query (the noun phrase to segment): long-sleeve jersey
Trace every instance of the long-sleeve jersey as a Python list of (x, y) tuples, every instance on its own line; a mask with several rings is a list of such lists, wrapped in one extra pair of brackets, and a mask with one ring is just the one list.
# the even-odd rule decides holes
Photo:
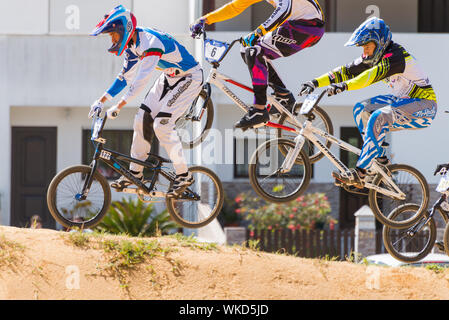
[[(324, 22), (324, 17), (323, 12), (317, 0), (265, 0), (275, 7), (275, 9), (271, 16), (261, 25), (267, 33), (273, 30), (288, 20), (309, 20), (318, 19)], [(229, 3), (206, 15), (207, 23), (211, 24), (227, 20), (237, 16), (252, 5), (263, 0), (234, 0)]]
[(436, 96), (428, 78), (419, 66), (416, 59), (411, 55), (400, 45), (392, 42), (387, 48), (382, 59), (374, 66), (370, 66), (364, 63), (362, 57), (347, 65), (339, 67), (315, 79), (315, 85), (321, 87), (336, 83), (346, 82), (349, 91), (364, 88), (379, 81), (384, 81), (391, 87), (394, 95), (399, 98), (418, 98), (432, 100), (436, 101)]
[(150, 28), (136, 28), (137, 38), (136, 43), (125, 51), (125, 59), (123, 68), (115, 81), (107, 91), (106, 96), (110, 99), (116, 96), (126, 87), (130, 85), (128, 90), (122, 99), (128, 102), (139, 94), (145, 87), (154, 69), (160, 70), (169, 75), (176, 75), (188, 72), (191, 69), (199, 65), (195, 58), (181, 44), (168, 34), (158, 30)]

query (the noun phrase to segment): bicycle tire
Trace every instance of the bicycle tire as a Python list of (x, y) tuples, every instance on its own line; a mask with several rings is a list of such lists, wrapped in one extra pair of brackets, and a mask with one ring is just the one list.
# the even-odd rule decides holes
[[(180, 138), (182, 145), (184, 149), (193, 149), (204, 141), (208, 134), (213, 122), (214, 118), (214, 108), (213, 103), (211, 97), (208, 98), (207, 92), (203, 89), (198, 96), (206, 100), (206, 112), (202, 116), (206, 115), (205, 126), (201, 131), (200, 136), (196, 137), (191, 136), (192, 139), (189, 141), (183, 141), (181, 136)], [(183, 116), (186, 122), (192, 122), (191, 117), (192, 112), (195, 112), (191, 106), (191, 110)], [(196, 103), (197, 99), (196, 98), (192, 104)], [(176, 130), (182, 129), (177, 126)], [(179, 119), (177, 122), (178, 123)]]
[[(379, 202), (383, 200), (378, 198), (378, 192), (371, 188), (368, 195), (369, 204), (372, 211), (377, 220), (383, 224), (388, 226), (391, 228), (405, 228), (414, 225), (421, 217), (425, 212), (427, 208), (429, 200), (429, 188), (425, 177), (416, 169), (408, 165), (402, 164), (392, 164), (387, 167), (392, 174), (392, 176), (400, 171), (411, 173), (417, 180), (421, 189), (419, 194), (415, 195), (408, 190), (404, 191), (405, 187), (401, 187), (401, 191), (414, 199), (396, 200), (391, 198), (387, 198), (391, 201), (396, 201), (389, 206), (387, 204), (383, 210), (386, 214), (385, 215), (379, 207)], [(412, 203), (419, 204), (420, 208), (415, 215), (406, 220), (400, 222), (389, 219), (388, 216), (394, 209), (407, 203)], [(382, 181), (382, 177), (379, 173), (374, 179), (373, 184), (379, 186)], [(406, 187), (413, 190), (412, 183)], [(379, 196), (386, 196), (379, 194)]]
[(269, 148), (270, 144), (276, 141), (280, 150), (281, 146), (278, 145), (286, 144), (292, 148), (296, 147), (293, 141), (283, 138), (278, 138), (267, 141), (259, 146), (253, 154), (249, 166), (249, 174), (250, 182), (252, 186), (254, 191), (261, 197), (267, 201), (275, 203), (280, 203), (289, 202), (295, 199), (303, 193), (307, 188), (310, 182), (311, 176), (311, 165), (307, 155), (302, 148), (298, 156), (300, 161), (296, 160), (295, 163), (297, 165), (302, 165), (304, 168), (302, 183), (300, 184), (298, 189), (292, 193), (288, 195), (279, 197), (271, 194), (264, 190), (264, 189), (260, 184), (257, 177), (258, 152)]
[(184, 227), (196, 229), (207, 225), (215, 219), (219, 214), (223, 206), (224, 200), (224, 192), (222, 184), (218, 176), (211, 170), (207, 168), (200, 166), (195, 166), (188, 169), (193, 174), (200, 172), (204, 173), (209, 176), (214, 183), (217, 190), (217, 201), (215, 206), (211, 214), (205, 220), (194, 222), (184, 219), (182, 215), (175, 209), (175, 203), (179, 199), (170, 198), (166, 198), (166, 206), (169, 213), (175, 222)]
[(449, 223), (447, 223), (445, 229), (443, 237), (444, 246), (444, 250), (447, 255), (449, 255)]
[[(330, 135), (333, 135), (334, 133), (333, 125), (331, 120), (327, 113), (321, 108), (317, 105), (314, 109), (313, 114), (317, 117), (314, 119), (320, 119), (324, 124), (324, 131)], [(318, 148), (315, 153), (310, 154), (310, 151), (308, 155), (310, 163), (312, 164), (322, 159), (324, 155)], [(289, 132), (278, 127), (277, 132), (277, 137), (282, 138), (293, 139), (294, 136), (289, 137), (285, 135)], [(288, 116), (283, 113), (278, 122), (280, 125), (284, 125), (284, 123), (288, 120)], [(314, 145), (307, 140), (306, 141), (305, 149), (310, 150), (314, 150)], [(294, 111), (299, 113), (299, 108), (300, 110), (302, 104), (295, 104)], [(326, 139), (326, 143), (325, 144), (327, 148), (330, 148), (332, 142)], [(302, 124), (306, 119), (304, 116), (298, 116), (305, 118), (299, 120)], [(285, 152), (285, 150), (281, 150), (281, 152)]]
[(103, 205), (99, 213), (96, 214), (95, 217), (87, 221), (79, 222), (71, 221), (64, 216), (64, 212), (60, 211), (57, 205), (57, 188), (63, 179), (68, 176), (75, 173), (88, 174), (91, 172), (91, 167), (86, 165), (78, 165), (76, 166), (72, 166), (65, 169), (58, 173), (51, 181), (47, 193), (47, 205), (51, 214), (56, 221), (66, 228), (72, 228), (77, 227), (81, 229), (92, 228), (99, 224), (110, 207), (111, 201), (111, 192), (110, 187), (105, 177), (101, 175), (97, 170), (94, 174), (93, 181), (97, 181), (100, 185), (104, 193)]
[[(419, 231), (412, 237), (406, 234), (406, 232), (410, 227), (399, 229), (394, 229), (384, 225), (383, 230), (383, 239), (384, 245), (389, 254), (393, 256), (397, 260), (407, 263), (411, 263), (416, 262), (421, 260), (429, 254), (433, 248), (436, 240), (437, 233), (436, 224), (433, 218), (428, 223), (429, 239), (423, 249), (415, 255), (411, 254), (411, 251), (409, 254), (401, 253), (395, 248), (394, 243), (396, 243), (396, 239), (393, 235), (393, 233), (403, 233), (404, 237), (419, 239), (419, 234), (422, 229)], [(393, 210), (388, 218), (394, 220), (398, 215), (407, 211), (415, 211), (419, 210), (419, 206), (415, 204), (405, 204)], [(423, 218), (427, 218), (429, 213), (426, 211), (422, 217)]]

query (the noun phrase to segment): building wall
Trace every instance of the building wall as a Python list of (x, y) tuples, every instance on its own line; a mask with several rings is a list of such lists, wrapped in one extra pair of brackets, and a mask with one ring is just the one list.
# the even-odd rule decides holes
[(386, 23), (390, 25), (392, 32), (418, 32), (418, 0), (378, 0), (374, 1), (370, 0), (338, 0), (336, 6), (336, 19), (337, 27), (336, 31), (341, 32), (351, 32), (367, 18), (373, 15), (377, 16), (383, 19)]
[(137, 19), (139, 25), (149, 25), (156, 26), (168, 32), (175, 33), (188, 33), (188, 26), (193, 17), (194, 4), (198, 3), (198, 0), (181, 0), (169, 1), (147, 0), (97, 0), (93, 1), (85, 0), (0, 0), (0, 5), (8, 10), (0, 22), (0, 34), (55, 34), (84, 35), (90, 33), (98, 22), (113, 8), (120, 4), (133, 11)]
[[(94, 3), (81, 0), (68, 1), (62, 0), (21, 0), (11, 1), (1, 0), (0, 4), (7, 5), (9, 12), (0, 22), (0, 53), (0, 67), (3, 71), (0, 75), (0, 133), (2, 137), (1, 147), (8, 152), (0, 153), (0, 179), (5, 182), (0, 186), (1, 207), (0, 224), (9, 224), (11, 165), (11, 125), (58, 125), (58, 170), (81, 161), (80, 129), (90, 127), (87, 112), (89, 105), (104, 92), (121, 69), (122, 59), (108, 54), (109, 40), (105, 37), (94, 38), (86, 35), (98, 21), (117, 2), (106, 0), (98, 0)], [(418, 59), (434, 85), (439, 102), (439, 112), (431, 128), (423, 130), (396, 132), (392, 135), (391, 151), (395, 162), (403, 162), (418, 168), (431, 183), (437, 183), (438, 178), (431, 176), (436, 164), (448, 161), (448, 153), (443, 146), (446, 133), (447, 115), (443, 113), (449, 93), (446, 89), (446, 66), (442, 61), (449, 52), (449, 34), (438, 34), (394, 33), (393, 40), (402, 44)], [(351, 34), (347, 33), (327, 33), (317, 45), (295, 55), (274, 62), (285, 83), (296, 94), (303, 82), (322, 74), (337, 66), (351, 61), (360, 54), (360, 49), (342, 47)], [(130, 0), (123, 3), (134, 9), (142, 25), (156, 26), (171, 32), (197, 56), (201, 56), (201, 41), (190, 39), (184, 28), (195, 14), (192, 5), (195, 1), (171, 1), (155, 6), (155, 0)], [(352, 107), (356, 102), (389, 91), (385, 84), (378, 84), (356, 92), (347, 92), (335, 97), (324, 99), (321, 105), (332, 118), (337, 137), (341, 126), (353, 126)], [(230, 129), (243, 113), (230, 104), (226, 97), (215, 90), (213, 96), (217, 109), (214, 126), (221, 130)], [(222, 65), (220, 71), (250, 85), (250, 79), (246, 66), (242, 63), (238, 48), (234, 48)], [(315, 165), (314, 183), (329, 183), (332, 167), (328, 160), (324, 159)], [(111, 126), (131, 128), (133, 115), (142, 98), (140, 97), (127, 106), (120, 119)], [(80, 22), (79, 29), (68, 29), (66, 23), (72, 13), (64, 11), (72, 4), (79, 6)], [(224, 182), (234, 182), (232, 165), (216, 165), (215, 168)], [(240, 32), (213, 32), (208, 35), (213, 38), (229, 41), (243, 36)], [(243, 94), (244, 100), (251, 104), (252, 96)], [(414, 4), (409, 7), (403, 5), (407, 14), (412, 12)], [(171, 12), (169, 18), (160, 12)], [(223, 153), (228, 156), (229, 150), (223, 148)], [(206, 75), (210, 68), (206, 63), (205, 69)], [(381, 6), (381, 14), (388, 11)], [(408, 22), (407, 18), (396, 19)], [(70, 139), (71, 144), (63, 144)]]

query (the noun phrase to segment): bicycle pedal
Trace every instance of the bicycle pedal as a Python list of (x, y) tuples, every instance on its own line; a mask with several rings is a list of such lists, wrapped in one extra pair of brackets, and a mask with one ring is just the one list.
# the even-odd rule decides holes
[(123, 188), (121, 191), (117, 191), (120, 192), (132, 194), (137, 194), (137, 190), (139, 189), (135, 188), (125, 188), (127, 187)]

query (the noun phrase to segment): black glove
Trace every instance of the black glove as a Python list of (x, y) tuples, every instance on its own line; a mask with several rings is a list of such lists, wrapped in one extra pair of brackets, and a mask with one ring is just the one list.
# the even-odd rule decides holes
[(435, 176), (437, 174), (444, 168), (447, 169), (442, 173), (446, 173), (444, 172), (449, 171), (449, 163), (445, 164), (441, 164), (437, 165), (437, 168), (435, 170), (433, 175)]
[(348, 88), (346, 83), (344, 82), (336, 84), (332, 84), (326, 88), (328, 96), (332, 96), (340, 93), (344, 91)]
[(307, 95), (313, 92), (316, 87), (313, 81), (309, 81), (303, 84), (302, 85), (299, 95), (300, 96)]
[(201, 18), (200, 18), (190, 25), (191, 37), (193, 38), (197, 38), (203, 33), (205, 26), (205, 19)]

